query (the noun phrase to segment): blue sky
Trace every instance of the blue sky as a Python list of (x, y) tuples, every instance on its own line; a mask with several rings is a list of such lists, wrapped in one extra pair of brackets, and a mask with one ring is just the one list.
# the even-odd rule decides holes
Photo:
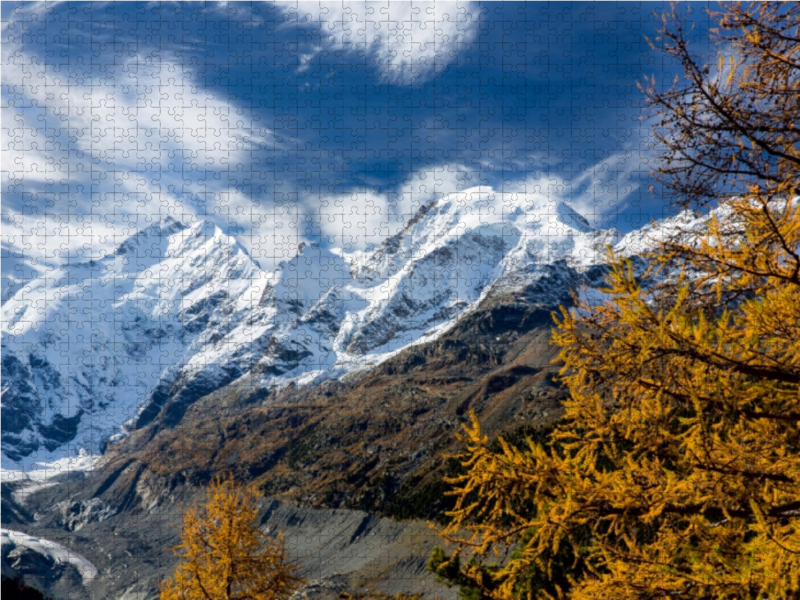
[[(54, 262), (100, 254), (155, 219), (171, 215), (186, 222), (206, 217), (240, 238), (265, 268), (294, 254), (299, 241), (314, 241), (348, 250), (369, 249), (394, 232), (423, 205), (443, 195), (481, 185), (503, 192), (541, 194), (570, 204), (598, 226), (614, 226), (624, 232), (671, 211), (656, 192), (648, 192), (652, 154), (648, 146), (651, 124), (642, 120), (642, 97), (636, 85), (647, 74), (669, 83), (677, 70), (644, 40), (656, 34), (663, 3), (480, 3), (476, 2), (82, 3), (3, 3), (2, 128), (3, 248)], [(705, 41), (705, 3), (692, 4), (700, 48)]]

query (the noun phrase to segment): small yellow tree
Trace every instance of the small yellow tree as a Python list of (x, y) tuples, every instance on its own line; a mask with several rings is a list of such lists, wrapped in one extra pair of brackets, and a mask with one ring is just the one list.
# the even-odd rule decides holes
[(183, 514), (182, 542), (172, 550), (182, 559), (172, 578), (162, 582), (160, 600), (281, 600), (289, 597), (303, 581), (295, 575), (297, 567), (287, 561), (284, 540), (280, 533), (274, 538), (267, 537), (257, 528), (257, 495), (250, 489), (237, 485), (231, 478), (224, 480), (217, 478), (210, 486), (206, 503), (200, 507), (196, 503)]

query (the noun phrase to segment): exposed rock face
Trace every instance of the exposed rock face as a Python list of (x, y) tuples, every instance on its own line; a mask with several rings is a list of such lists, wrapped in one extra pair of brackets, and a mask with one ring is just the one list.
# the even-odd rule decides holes
[(133, 460), (148, 470), (166, 477), (177, 472), (197, 481), (207, 481), (213, 473), (231, 470), (261, 485), (266, 493), (291, 502), (316, 507), (348, 507), (396, 517), (438, 517), (446, 507), (441, 478), (453, 465), (442, 459), (442, 453), (457, 451), (456, 434), (470, 409), (476, 411), (490, 434), (526, 431), (549, 425), (560, 416), (560, 400), (565, 394), (554, 379), (556, 350), (549, 343), (552, 301), (568, 304), (569, 277), (581, 278), (568, 267), (555, 265), (545, 279), (565, 284), (561, 293), (539, 298), (541, 282), (535, 281), (513, 295), (489, 293), (476, 309), (462, 316), (451, 329), (432, 341), (412, 346), (368, 370), (312, 386), (289, 386), (278, 391), (258, 384), (258, 375), (245, 376), (193, 403), (177, 427), (164, 427), (155, 421), (108, 448), (105, 470)]

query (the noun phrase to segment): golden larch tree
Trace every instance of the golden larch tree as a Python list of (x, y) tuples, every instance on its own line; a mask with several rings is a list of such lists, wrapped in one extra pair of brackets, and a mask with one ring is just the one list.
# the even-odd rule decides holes
[(183, 513), (181, 543), (172, 549), (181, 559), (172, 578), (161, 583), (160, 600), (282, 600), (288, 598), (303, 582), (296, 574), (297, 567), (287, 560), (284, 539), (280, 533), (272, 539), (258, 529), (257, 495), (249, 488), (238, 485), (231, 479), (216, 478), (208, 489), (206, 503), (200, 506), (196, 503)]
[[(800, 200), (800, 4), (727, 5), (717, 18), (716, 40), (725, 53), (714, 68), (700, 64), (692, 55), (680, 21), (657, 41), (684, 66), (685, 78), (663, 92), (652, 81), (645, 89), (658, 114), (662, 157), (658, 176), (688, 204), (718, 204), (713, 216), (659, 243), (646, 257), (650, 268), (638, 277), (631, 262), (611, 255), (605, 302), (591, 304), (576, 297), (576, 305), (559, 316), (553, 341), (561, 347), (562, 379), (570, 391), (563, 419), (544, 443), (531, 441), (522, 447), (499, 440), (499, 450), (490, 446), (475, 417), (466, 428), (465, 475), (453, 479), (457, 503), (445, 535), (461, 545), (455, 556), (434, 555), (432, 569), (493, 598), (565, 597), (574, 599), (695, 598), (800, 598)], [(491, 551), (511, 548), (511, 555), (490, 565)], [(457, 556), (468, 551), (475, 559), (462, 565)]]

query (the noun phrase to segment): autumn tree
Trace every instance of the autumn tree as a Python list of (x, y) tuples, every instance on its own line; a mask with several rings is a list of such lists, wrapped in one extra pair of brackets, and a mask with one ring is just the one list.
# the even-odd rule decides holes
[(474, 415), (466, 428), (465, 475), (453, 479), (457, 503), (444, 534), (460, 548), (453, 556), (437, 550), (431, 569), (485, 596), (503, 599), (523, 597), (614, 598), (800, 598), (800, 201), (800, 8), (799, 4), (728, 5), (716, 19), (715, 43), (721, 50), (722, 62), (706, 65), (692, 55), (685, 27), (673, 14), (657, 44), (683, 64), (684, 77), (665, 92), (650, 80), (644, 88), (657, 114), (661, 153), (658, 177), (687, 204), (717, 206), (711, 214), (655, 244), (644, 275), (628, 260), (611, 255), (605, 302), (592, 304), (576, 296), (576, 306), (558, 316), (553, 341), (561, 347), (562, 379), (570, 391), (564, 417), (546, 441), (516, 446), (499, 439), (499, 451), (492, 450)]
[(208, 490), (206, 503), (199, 507), (197, 503), (184, 512), (181, 543), (172, 549), (181, 560), (172, 578), (162, 583), (160, 600), (282, 600), (288, 598), (303, 581), (295, 575), (297, 568), (287, 560), (284, 539), (280, 533), (274, 538), (267, 537), (258, 528), (257, 496), (251, 489), (237, 485), (232, 479), (216, 478)]

